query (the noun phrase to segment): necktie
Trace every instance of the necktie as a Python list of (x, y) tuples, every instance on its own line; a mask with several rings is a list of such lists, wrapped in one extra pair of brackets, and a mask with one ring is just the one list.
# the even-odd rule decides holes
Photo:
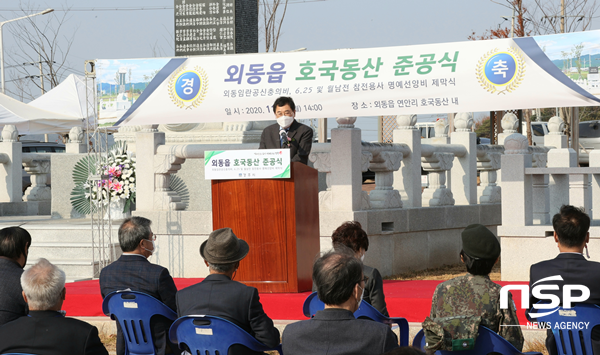
[[(281, 148), (285, 147), (287, 143), (285, 142), (284, 141), (285, 138), (280, 136), (280, 146)], [(289, 128), (284, 130), (286, 131), (286, 132), (286, 136), (289, 131)]]

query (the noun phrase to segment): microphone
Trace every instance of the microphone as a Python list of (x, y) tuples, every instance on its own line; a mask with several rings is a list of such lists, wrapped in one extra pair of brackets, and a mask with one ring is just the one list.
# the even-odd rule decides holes
[(286, 129), (281, 129), (279, 133), (280, 134), (280, 138), (283, 140), (283, 144), (281, 145), (289, 145), (287, 133), (285, 130)]

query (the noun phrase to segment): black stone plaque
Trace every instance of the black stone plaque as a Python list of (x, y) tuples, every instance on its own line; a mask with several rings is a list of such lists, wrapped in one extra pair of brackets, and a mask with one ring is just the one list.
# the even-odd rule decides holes
[(589, 67), (589, 74), (598, 74), (598, 67)]
[(258, 8), (256, 0), (174, 0), (175, 36), (175, 56), (210, 55), (258, 52)]

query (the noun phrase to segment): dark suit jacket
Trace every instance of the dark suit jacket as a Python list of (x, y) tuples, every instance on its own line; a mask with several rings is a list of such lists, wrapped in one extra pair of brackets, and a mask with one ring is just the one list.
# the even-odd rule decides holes
[[(564, 281), (551, 281), (543, 284), (555, 284), (559, 285), (559, 289), (555, 291), (546, 290), (544, 293), (557, 295), (562, 301), (562, 289), (565, 284), (579, 284), (587, 286), (590, 291), (590, 298), (584, 303), (588, 303), (600, 305), (600, 263), (586, 260), (583, 255), (574, 253), (561, 253), (554, 259), (543, 261), (531, 266), (530, 271), (530, 290), (534, 283), (543, 278), (556, 275), (560, 275)], [(594, 355), (600, 355), (600, 331), (599, 327), (594, 327), (592, 331), (592, 344)], [(552, 331), (547, 331), (546, 347), (551, 355), (557, 354), (556, 343)], [(539, 301), (530, 293), (530, 307)]]
[[(154, 297), (162, 302), (170, 308), (176, 311), (175, 297), (177, 290), (173, 280), (169, 273), (168, 269), (158, 265), (150, 263), (145, 257), (136, 255), (126, 255), (124, 254), (116, 261), (102, 269), (99, 280), (101, 292), (103, 298), (110, 293), (119, 290), (123, 290), (128, 288), (134, 291), (142, 292)], [(177, 348), (168, 341), (168, 330), (172, 322), (167, 320), (163, 317), (154, 317), (151, 326), (153, 330), (153, 339), (156, 350), (159, 355), (165, 354), (167, 344), (172, 349)], [(123, 337), (120, 327), (118, 325), (117, 330), (117, 354), (124, 354), (125, 348)]]
[[(385, 316), (389, 317), (385, 300), (385, 296), (383, 290), (383, 281), (381, 275), (377, 269), (363, 264), (363, 272), (364, 276), (368, 277), (368, 281), (365, 285), (365, 289), (363, 297), (363, 302), (367, 302)], [(317, 292), (317, 288), (315, 283), (313, 281), (312, 290), (313, 292)]]
[[(280, 333), (274, 326), (273, 322), (265, 313), (260, 302), (257, 289), (232, 280), (227, 276), (219, 274), (211, 274), (201, 282), (179, 291), (177, 295), (177, 308), (179, 317), (189, 315), (210, 315), (226, 319), (236, 324), (267, 346), (274, 347), (280, 343)], [(238, 353), (245, 353), (241, 349)]]
[(66, 318), (56, 311), (30, 311), (29, 316), (22, 317), (1, 327), (0, 328), (0, 353), (10, 353), (14, 352), (25, 353), (31, 353), (41, 355), (109, 355), (99, 338), (97, 328), (85, 322), (72, 318)]
[(28, 315), (28, 307), (22, 295), (22, 289), (20, 279), (23, 269), (19, 264), (12, 260), (5, 258), (0, 258), (0, 326), (20, 317)]
[[(543, 291), (547, 294), (555, 294), (562, 300), (562, 289), (564, 284), (579, 284), (587, 286), (590, 290), (590, 298), (584, 303), (588, 303), (600, 305), (600, 263), (586, 260), (583, 255), (572, 253), (561, 253), (554, 259), (543, 261), (531, 266), (530, 271), (530, 289), (534, 283), (543, 278), (556, 275), (561, 275), (564, 281), (551, 281), (546, 284), (555, 284), (559, 285), (559, 289), (555, 291)], [(539, 301), (531, 292), (530, 297), (530, 307)]]
[(367, 265), (363, 265), (363, 272), (364, 276), (368, 277), (368, 281), (365, 285), (365, 290), (364, 292), (363, 301), (368, 303), (378, 310), (382, 314), (389, 317), (386, 305), (384, 292), (383, 291), (383, 281), (381, 276), (378, 270)]
[(316, 313), (312, 319), (301, 321), (287, 325), (283, 333), (282, 342), (284, 355), (304, 355), (308, 354), (319, 355), (347, 355), (352, 354), (371, 355), (379, 355), (399, 346), (396, 337), (387, 325), (369, 320), (356, 319), (349, 310), (329, 308)]
[[(291, 162), (300, 162), (306, 165), (308, 162), (308, 156), (311, 150), (313, 138), (313, 129), (294, 120), (287, 133), (288, 137), (292, 139), (290, 143), (290, 148)], [(280, 149), (281, 147), (279, 131), (281, 130), (280, 126), (276, 123), (265, 128), (262, 133), (259, 149)]]

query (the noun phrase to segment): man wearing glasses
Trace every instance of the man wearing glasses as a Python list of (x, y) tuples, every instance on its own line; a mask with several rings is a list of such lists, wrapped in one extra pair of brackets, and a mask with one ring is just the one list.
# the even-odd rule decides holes
[(341, 247), (327, 253), (316, 260), (313, 267), (313, 281), (316, 285), (319, 299), (325, 303), (325, 309), (316, 313), (312, 319), (289, 324), (284, 330), (282, 339), (283, 353), (287, 355), (322, 354), (334, 355), (351, 354), (376, 355), (384, 353), (398, 347), (397, 338), (390, 328), (385, 324), (369, 320), (356, 319), (353, 314), (359, 307), (362, 301), (366, 281), (362, 271), (362, 263), (352, 252)]
[[(176, 294), (177, 290), (173, 280), (167, 268), (151, 263), (147, 260), (156, 250), (155, 242), (156, 238), (150, 227), (151, 221), (142, 217), (133, 217), (124, 220), (119, 229), (118, 234), (120, 246), (123, 252), (120, 258), (116, 261), (102, 269), (99, 280), (102, 298), (115, 291), (124, 290), (138, 291), (149, 295), (159, 300), (176, 312)], [(168, 331), (172, 322), (161, 316), (154, 316), (151, 322), (152, 333), (156, 354), (160, 355), (171, 353), (171, 349), (177, 350), (177, 347), (168, 341)], [(122, 332), (117, 322), (117, 355), (125, 354), (125, 345)]]
[(290, 149), (291, 162), (300, 162), (306, 165), (308, 161), (308, 156), (311, 150), (313, 138), (313, 129), (295, 120), (296, 111), (294, 102), (291, 97), (278, 97), (273, 105), (273, 111), (277, 120), (277, 123), (264, 128), (261, 138), (259, 149), (279, 149), (281, 148)]

